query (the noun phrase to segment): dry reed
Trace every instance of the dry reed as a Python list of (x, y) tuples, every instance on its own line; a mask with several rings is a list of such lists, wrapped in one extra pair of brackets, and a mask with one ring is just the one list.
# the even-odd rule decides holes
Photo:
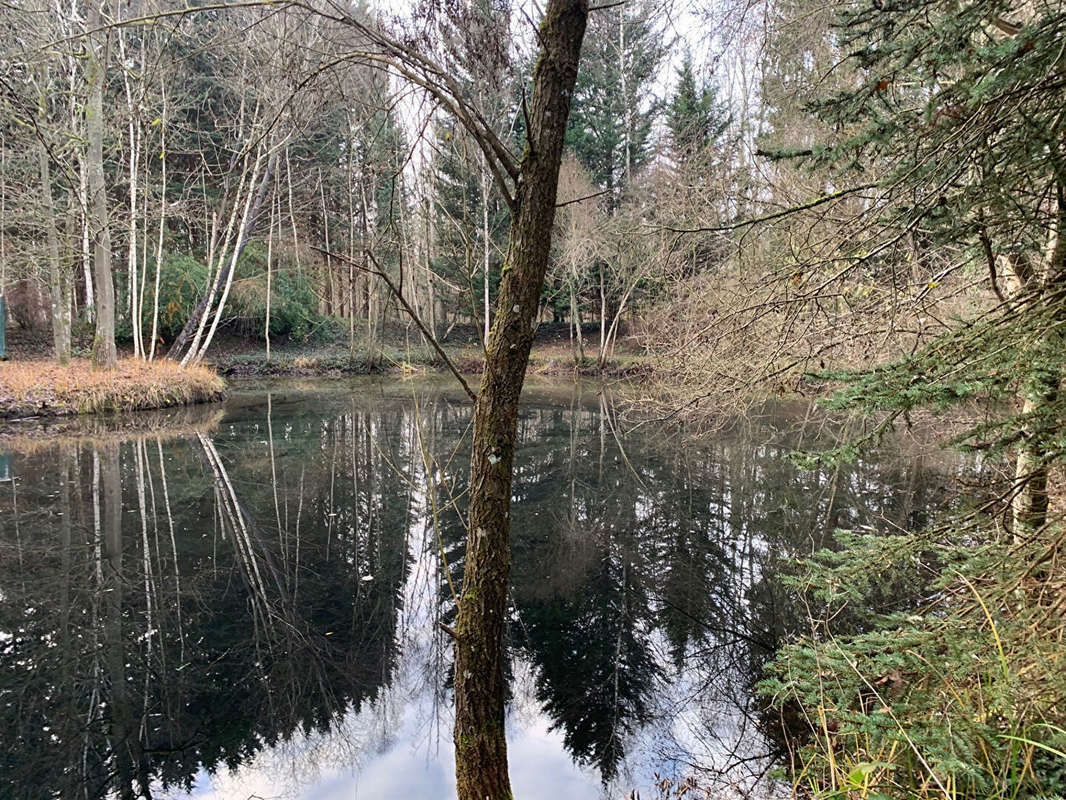
[(114, 369), (94, 369), (88, 361), (78, 360), (66, 366), (44, 361), (28, 362), (9, 362), (0, 364), (0, 417), (82, 414), (162, 408), (221, 400), (224, 396), (225, 384), (217, 374), (204, 367), (184, 367), (167, 360), (146, 362), (135, 359), (122, 359)]

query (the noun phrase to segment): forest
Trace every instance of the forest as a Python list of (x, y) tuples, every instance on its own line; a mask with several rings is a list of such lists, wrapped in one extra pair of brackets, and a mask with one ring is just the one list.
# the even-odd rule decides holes
[(373, 775), (415, 728), (446, 727), (447, 777), (439, 787), (381, 790), (474, 800), (568, 793), (529, 783), (532, 741), (554, 741), (575, 797), (1053, 798), (1066, 795), (1066, 428), (1066, 5), (1056, 0), (542, 0), (423, 0), (340, 3), (329, 0), (13, 0), (0, 4), (0, 555), (0, 712), (13, 736), (0, 768), (13, 797), (188, 797), (248, 797), (218, 776), (257, 776), (263, 762), (284, 757), (294, 777), (323, 754)]

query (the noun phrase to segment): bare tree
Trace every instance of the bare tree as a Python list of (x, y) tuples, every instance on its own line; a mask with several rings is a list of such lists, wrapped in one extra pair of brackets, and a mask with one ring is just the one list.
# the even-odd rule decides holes
[[(117, 351), (115, 341), (115, 294), (112, 271), (112, 251), (103, 155), (104, 119), (103, 99), (110, 45), (110, 33), (106, 31), (89, 35), (89, 95), (86, 109), (87, 165), (89, 198), (91, 210), (90, 231), (95, 244), (93, 261), (94, 267), (96, 331), (93, 348), (93, 363), (95, 367), (112, 368), (117, 364)], [(100, 30), (103, 21), (102, 4), (90, 3), (87, 23), (90, 30)]]

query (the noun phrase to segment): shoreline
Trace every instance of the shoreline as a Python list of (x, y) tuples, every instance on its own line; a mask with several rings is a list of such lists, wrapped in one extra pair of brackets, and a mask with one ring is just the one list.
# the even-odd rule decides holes
[(87, 359), (76, 359), (64, 366), (48, 361), (0, 362), (0, 420), (5, 421), (32, 418), (58, 418), (164, 409), (222, 401), (226, 395), (226, 383), (216, 372), (204, 367), (187, 368), (164, 360), (148, 362), (123, 357), (113, 370), (95, 370)]
[[(229, 353), (217, 357), (210, 363), (222, 377), (230, 378), (301, 377), (335, 377), (357, 375), (396, 375), (448, 373), (448, 368), (438, 355), (427, 348), (404, 350), (384, 348), (373, 358), (365, 350), (351, 355), (347, 350), (327, 349), (279, 353), (268, 360), (263, 353)], [(557, 350), (544, 348), (531, 354), (526, 374), (559, 377), (602, 377), (638, 380), (649, 377), (654, 372), (649, 363), (639, 356), (626, 356), (609, 360), (602, 369), (595, 359), (587, 359), (579, 364)], [(463, 347), (445, 351), (461, 375), (480, 375), (484, 366), (484, 356), (477, 348)]]
[[(176, 408), (223, 401), (227, 396), (228, 380), (283, 378), (332, 378), (363, 375), (402, 376), (450, 373), (438, 355), (426, 349), (383, 348), (373, 359), (366, 351), (352, 355), (346, 350), (322, 348), (296, 351), (281, 351), (268, 360), (263, 353), (235, 351), (221, 354), (204, 366), (186, 368), (164, 359), (148, 362), (124, 356), (114, 370), (95, 370), (87, 359), (74, 359), (66, 367), (44, 359), (0, 362), (0, 424), (29, 419), (74, 418)], [(638, 381), (649, 378), (655, 370), (642, 357), (628, 355), (608, 361), (602, 369), (594, 358), (576, 365), (569, 353), (553, 348), (544, 348), (531, 354), (526, 376), (607, 378)], [(485, 359), (477, 347), (462, 347), (449, 350), (447, 354), (461, 374), (481, 375)]]

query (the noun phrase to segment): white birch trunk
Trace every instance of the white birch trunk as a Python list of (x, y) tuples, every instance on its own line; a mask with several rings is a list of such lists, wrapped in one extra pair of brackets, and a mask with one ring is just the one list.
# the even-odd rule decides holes
[(163, 254), (166, 212), (167, 163), (166, 122), (167, 107), (166, 84), (161, 80), (162, 111), (160, 118), (160, 145), (161, 179), (162, 186), (160, 200), (159, 225), (155, 261), (155, 269), (151, 337), (148, 359), (154, 361), (158, 333), (160, 279)]

